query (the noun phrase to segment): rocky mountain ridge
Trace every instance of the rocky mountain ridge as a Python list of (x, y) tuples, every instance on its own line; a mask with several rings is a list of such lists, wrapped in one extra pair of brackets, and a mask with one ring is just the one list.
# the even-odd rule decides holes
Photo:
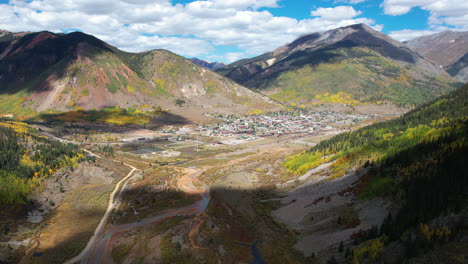
[[(0, 43), (0, 101), (4, 102), (0, 108), (0, 112), (17, 112), (26, 109), (31, 112), (52, 111), (70, 111), (76, 109), (97, 109), (111, 106), (144, 108), (149, 109), (156, 107), (168, 109), (186, 116), (190, 119), (192, 114), (200, 116), (205, 112), (245, 113), (253, 109), (277, 109), (277, 104), (267, 98), (213, 72), (192, 63), (187, 59), (165, 50), (157, 50), (141, 53), (130, 53), (124, 52), (92, 36), (79, 32), (64, 34), (56, 34), (49, 32), (28, 33), (22, 37)], [(175, 100), (180, 100), (183, 104), (175, 105)], [(195, 109), (190, 114), (187, 108)]]
[[(282, 102), (313, 103), (319, 97), (326, 93), (331, 94), (345, 93), (347, 97), (360, 102), (370, 102), (385, 101), (399, 105), (420, 104), (452, 89), (452, 85), (455, 81), (446, 72), (413, 51), (406, 45), (390, 38), (390, 37), (363, 24), (358, 24), (318, 33), (304, 35), (292, 42), (272, 51), (251, 59), (240, 60), (217, 70), (217, 71), (241, 84), (269, 95), (274, 99)], [(425, 99), (423, 94), (430, 94)]]
[(468, 32), (459, 32), (449, 30), (426, 36), (419, 37), (405, 42), (410, 48), (447, 70), (447, 72), (458, 79), (463, 82), (468, 82), (468, 68), (466, 68), (466, 63), (468, 51)]
[(212, 70), (213, 70), (226, 66), (226, 64), (225, 63), (217, 62), (210, 62), (196, 58), (192, 58), (189, 60), (196, 64)]

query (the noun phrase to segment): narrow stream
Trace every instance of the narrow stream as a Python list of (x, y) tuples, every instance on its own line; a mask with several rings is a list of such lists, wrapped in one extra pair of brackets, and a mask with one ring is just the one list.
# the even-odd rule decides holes
[(238, 244), (243, 246), (248, 247), (251, 249), (251, 253), (253, 257), (253, 260), (248, 264), (264, 264), (266, 263), (261, 256), (260, 252), (257, 246), (259, 242), (261, 242), (260, 240), (256, 240), (255, 242), (251, 244), (243, 243), (239, 242)]

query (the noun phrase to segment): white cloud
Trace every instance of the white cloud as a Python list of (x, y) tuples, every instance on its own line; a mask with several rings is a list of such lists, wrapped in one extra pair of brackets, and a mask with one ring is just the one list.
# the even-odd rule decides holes
[(247, 57), (248, 54), (243, 52), (238, 52), (234, 53), (226, 53), (225, 56), (227, 62), (233, 62)]
[(341, 3), (356, 4), (358, 4), (366, 1), (368, 0), (335, 0), (334, 3), (334, 4)]
[(222, 8), (233, 8), (238, 10), (242, 10), (246, 8), (252, 8), (256, 9), (262, 7), (278, 7), (278, 6), (277, 2), (280, 0), (212, 0), (217, 7)]
[(384, 9), (384, 13), (390, 15), (402, 15), (408, 13), (413, 8), (418, 7), (429, 12), (430, 16), (428, 21), (431, 27), (444, 26), (449, 25), (454, 27), (457, 29), (468, 30), (468, 1), (464, 0), (384, 0), (382, 6)]
[(363, 13), (360, 11), (356, 11), (353, 7), (349, 6), (336, 6), (338, 7), (326, 8), (317, 8), (316, 10), (312, 10), (311, 13), (312, 16), (317, 16), (327, 20), (337, 20), (350, 19), (359, 15)]
[(224, 60), (230, 61), (244, 57), (257, 55), (274, 49), (292, 40), (302, 34), (326, 30), (358, 23), (365, 23), (371, 26), (377, 26), (371, 18), (354, 18), (362, 13), (349, 6), (340, 6), (333, 8), (319, 8), (310, 12), (315, 17), (299, 20), (289, 17), (275, 16), (267, 11), (257, 11), (262, 7), (278, 7), (279, 0), (215, 0), (193, 1), (187, 4), (174, 4), (169, 0), (36, 0), (29, 1), (10, 0), (10, 4), (0, 4), (0, 28), (12, 31), (31, 31), (48, 30), (56, 32), (78, 29), (86, 33), (94, 35), (124, 50), (131, 51), (140, 51), (158, 48), (164, 48), (186, 56), (196, 56), (207, 55), (214, 50), (216, 45), (237, 46), (239, 52), (225, 54)]
[(459, 29), (455, 29), (444, 26), (434, 26), (427, 30), (411, 30), (407, 29), (395, 31), (390, 32), (389, 34), (391, 37), (400, 41), (404, 41), (413, 39), (418, 37), (435, 34), (444, 31), (449, 30), (456, 31), (460, 31)]
[[(130, 39), (121, 45), (122, 48), (128, 51), (132, 51), (136, 52), (144, 50), (159, 49), (167, 49), (175, 53), (179, 54), (183, 54), (187, 56), (196, 56), (200, 54), (205, 54), (213, 50), (213, 46), (206, 41), (201, 39), (197, 39), (176, 37), (162, 37), (154, 36), (150, 37), (144, 36), (139, 36), (138, 38), (132, 41)], [(187, 49), (187, 46), (190, 46), (190, 49)]]
[(427, 30), (410, 30), (406, 29), (404, 30), (394, 31), (390, 32), (389, 36), (399, 41), (404, 41), (408, 40), (427, 35), (431, 35), (432, 34), (437, 33), (437, 31)]

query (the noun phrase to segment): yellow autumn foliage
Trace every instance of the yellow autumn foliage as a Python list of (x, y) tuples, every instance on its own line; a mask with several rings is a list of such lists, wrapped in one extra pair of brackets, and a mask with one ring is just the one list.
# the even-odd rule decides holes
[(263, 111), (259, 109), (250, 109), (247, 113), (247, 115), (259, 115), (264, 114), (264, 111)]
[(437, 228), (431, 228), (429, 225), (425, 224), (420, 224), (420, 230), (426, 240), (430, 241), (435, 239), (440, 240), (445, 240), (449, 237), (451, 233), (449, 229), (445, 226), (440, 228), (436, 227)]
[(331, 94), (327, 92), (327, 93), (315, 95), (315, 99), (321, 100), (319, 101), (323, 102), (338, 103), (350, 105), (354, 106), (360, 103), (356, 100), (352, 98), (352, 95), (344, 92), (339, 92), (335, 94)]

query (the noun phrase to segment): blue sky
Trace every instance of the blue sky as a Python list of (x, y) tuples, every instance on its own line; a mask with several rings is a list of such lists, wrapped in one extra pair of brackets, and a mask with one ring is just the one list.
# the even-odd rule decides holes
[(15, 32), (48, 30), (55, 32), (68, 32), (78, 30), (94, 35), (124, 50), (136, 52), (158, 48), (164, 48), (187, 57), (197, 57), (210, 61), (230, 62), (243, 58), (255, 56), (274, 49), (291, 41), (303, 34), (327, 30), (356, 23), (364, 23), (401, 41), (449, 29), (458, 30), (468, 30), (468, 1), (464, 0), (231, 0), (72, 0), (34, 0), (30, 1), (18, 0), (0, 0), (0, 28)]

